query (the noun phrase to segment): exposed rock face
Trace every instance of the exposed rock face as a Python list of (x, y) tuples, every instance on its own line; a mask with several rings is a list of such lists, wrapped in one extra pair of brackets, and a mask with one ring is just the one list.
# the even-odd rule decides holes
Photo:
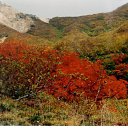
[(5, 4), (2, 4), (0, 1), (0, 23), (16, 30), (22, 33), (23, 33), (27, 32), (34, 23), (31, 16), (27, 15), (24, 14), (19, 12), (10, 6), (9, 6)]
[(5, 41), (7, 37), (3, 37), (1, 38), (0, 39), (0, 43), (4, 43), (4, 41)]

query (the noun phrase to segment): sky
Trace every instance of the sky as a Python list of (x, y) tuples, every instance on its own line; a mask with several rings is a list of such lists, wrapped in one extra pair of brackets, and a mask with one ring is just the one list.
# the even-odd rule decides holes
[(22, 12), (30, 14), (37, 15), (38, 17), (45, 18), (59, 17), (72, 16), (77, 16), (93, 14), (104, 12), (109, 12), (126, 3), (128, 3), (128, 0), (0, 0), (2, 2), (12, 6), (16, 9)]

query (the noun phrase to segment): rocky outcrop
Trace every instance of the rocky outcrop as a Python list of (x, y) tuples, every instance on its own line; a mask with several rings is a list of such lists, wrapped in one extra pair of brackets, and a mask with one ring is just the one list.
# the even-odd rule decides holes
[(0, 39), (0, 43), (4, 43), (4, 42), (7, 38), (8, 37), (3, 37), (1, 38)]
[(0, 3), (0, 23), (16, 30), (22, 33), (23, 33), (27, 32), (34, 23), (31, 17), (22, 13), (19, 12), (10, 6), (9, 6), (5, 4)]

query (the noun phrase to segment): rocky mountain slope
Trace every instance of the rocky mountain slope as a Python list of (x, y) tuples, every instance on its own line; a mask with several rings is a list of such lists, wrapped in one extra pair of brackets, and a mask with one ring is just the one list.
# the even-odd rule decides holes
[(0, 1), (0, 23), (8, 27), (12, 28), (17, 31), (22, 33), (26, 33), (27, 32), (33, 35), (40, 36), (42, 35), (43, 36), (47, 38), (49, 38), (57, 36), (58, 32), (60, 34), (65, 34), (72, 31), (77, 30), (81, 32), (87, 33), (87, 35), (92, 36), (96, 36), (103, 32), (109, 31), (110, 30), (114, 28), (112, 27), (116, 27), (118, 26), (128, 19), (128, 13), (127, 15), (128, 9), (128, 3), (109, 13), (103, 13), (85, 16), (75, 17), (56, 17), (49, 20), (50, 19), (41, 18), (37, 18), (36, 16), (20, 13), (22, 12), (19, 12), (12, 7), (5, 4), (2, 4)]
[(66, 44), (66, 48), (67, 50), (67, 45), (72, 49), (77, 49), (78, 52), (78, 47), (82, 47), (82, 48), (86, 47), (88, 48), (96, 45), (101, 46), (101, 45), (109, 48), (110, 47), (105, 45), (108, 44), (112, 44), (116, 42), (120, 36), (121, 34), (124, 44), (126, 41), (128, 36), (127, 30), (128, 22), (128, 4), (126, 4), (111, 12), (107, 13), (103, 13), (91, 15), (76, 17), (56, 17), (49, 20), (47, 20), (41, 19), (35, 16), (21, 13), (9, 6), (4, 4), (0, 4), (0, 34), (3, 38), (3, 35), (7, 35), (12, 37), (16, 37), (18, 33), (23, 38), (29, 35), (29, 39), (33, 40), (33, 38), (36, 39), (36, 43), (40, 42), (43, 38), (43, 40), (42, 44), (46, 40), (50, 41), (54, 44), (58, 43), (57, 44), (57, 48), (61, 46), (63, 42), (63, 46), (64, 48)]
[[(24, 14), (18, 11), (12, 7), (8, 5), (4, 4), (1, 2), (0, 3), (0, 24), (2, 24), (15, 30), (21, 33), (24, 33), (28, 31), (34, 24), (33, 18), (35, 18), (40, 19), (36, 17), (37, 16), (26, 14)], [(42, 22), (48, 22), (48, 19), (42, 18), (42, 20), (41, 18)]]
[(10, 6), (1, 3), (0, 6), (0, 23), (7, 26), (20, 32), (23, 33), (27, 32), (30, 28), (30, 27), (33, 23), (32, 18), (30, 16), (24, 15), (25, 14), (19, 12)]

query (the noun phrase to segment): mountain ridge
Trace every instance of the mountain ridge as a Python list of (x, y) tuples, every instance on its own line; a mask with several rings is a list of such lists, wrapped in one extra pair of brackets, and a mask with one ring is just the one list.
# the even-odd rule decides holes
[[(115, 32), (118, 27), (124, 31), (127, 29), (122, 26), (127, 26), (128, 15), (127, 13), (128, 7), (128, 3), (124, 5), (111, 12), (107, 13), (100, 13), (91, 15), (87, 15), (76, 17), (55, 17), (51, 19), (47, 19), (47, 23), (42, 21), (43, 19), (37, 17), (37, 16), (31, 14), (27, 14), (19, 13), (18, 11), (18, 15), (16, 17), (20, 19), (18, 21), (22, 22), (22, 19), (26, 18), (31, 19), (29, 23), (25, 25), (29, 25), (26, 27), (24, 26), (22, 29), (25, 27), (25, 28), (24, 32), (16, 31), (15, 27), (12, 27), (14, 29), (10, 30), (12, 28), (9, 26), (1, 24), (0, 23), (0, 28), (2, 28), (0, 31), (0, 35), (10, 35), (17, 35), (17, 33), (22, 36), (22, 34), (33, 37), (32, 38), (32, 39), (35, 38), (52, 41), (54, 43), (59, 41), (60, 42), (65, 42), (65, 40), (67, 40), (71, 42), (75, 40), (74, 38), (79, 38), (78, 39), (77, 41), (80, 42), (81, 38), (84, 42), (86, 42), (86, 38), (90, 38), (97, 37), (101, 35), (106, 33), (110, 33), (111, 31)], [(21, 29), (19, 23), (16, 26), (16, 28)], [(14, 12), (13, 17), (15, 17), (15, 13)], [(74, 37), (73, 36), (73, 35), (77, 35)], [(14, 24), (16, 23), (14, 22), (13, 22)], [(124, 24), (125, 24), (127, 25), (123, 25)]]
[[(33, 17), (42, 21), (43, 22), (48, 23), (54, 26), (55, 27), (57, 26), (54, 24), (54, 20), (60, 20), (59, 19), (63, 20), (64, 19), (66, 23), (67, 21), (65, 20), (69, 19), (67, 20), (72, 20), (72, 21), (71, 25), (73, 22), (77, 22), (76, 20), (80, 19), (81, 17), (81, 21), (77, 21), (80, 22), (87, 21), (86, 20), (86, 18), (91, 17), (93, 21), (93, 17), (98, 16), (97, 18), (103, 20), (105, 14), (106, 15), (110, 15), (111, 17), (108, 16), (107, 22), (109, 18), (113, 18), (113, 16), (117, 16), (119, 14), (121, 15), (123, 12), (123, 16), (126, 15), (127, 18), (128, 4), (127, 2), (126, 4), (121, 6), (115, 10), (111, 12), (107, 13), (100, 13), (91, 15), (87, 15), (75, 17), (55, 17), (51, 19), (42, 18), (38, 18), (37, 16), (29, 14), (25, 14), (18, 11), (12, 7), (8, 5), (4, 4), (1, 1), (0, 4), (0, 23), (9, 27), (18, 31), (19, 32), (24, 33), (28, 32), (31, 28), (31, 26), (33, 27), (35, 25), (33, 19)], [(56, 25), (62, 25), (60, 24), (56, 23), (58, 24)], [(63, 27), (63, 26), (64, 25), (60, 26)], [(60, 21), (56, 21), (58, 22)], [(67, 25), (69, 25), (68, 23)], [(125, 11), (125, 14), (124, 13)], [(82, 20), (83, 18), (83, 21)]]

